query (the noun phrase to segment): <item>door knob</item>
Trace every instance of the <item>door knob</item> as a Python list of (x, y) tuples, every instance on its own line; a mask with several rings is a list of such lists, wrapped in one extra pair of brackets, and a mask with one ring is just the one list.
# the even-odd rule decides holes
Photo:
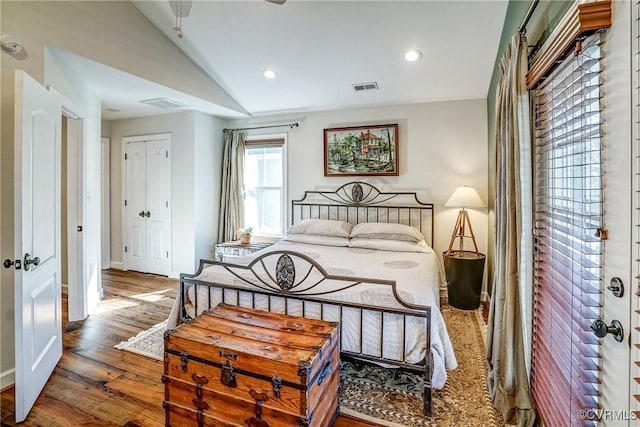
[(139, 216), (144, 218), (145, 216), (145, 211), (143, 210), (141, 211), (140, 211), (138, 215), (139, 215)]
[(26, 253), (24, 259), (24, 267), (25, 271), (29, 271), (31, 265), (38, 266), (40, 262), (40, 258), (38, 257), (31, 258), (31, 255), (28, 253)]
[(621, 323), (617, 320), (613, 320), (610, 326), (607, 326), (605, 322), (600, 319), (597, 319), (592, 323), (591, 328), (595, 335), (600, 338), (604, 338), (608, 333), (612, 334), (617, 342), (622, 342), (624, 337), (623, 329)]
[(144, 217), (145, 215), (148, 219), (150, 216), (150, 211), (146, 211), (146, 213), (144, 213)]
[(9, 268), (14, 265), (14, 261), (10, 259), (5, 259), (3, 263), (4, 268)]

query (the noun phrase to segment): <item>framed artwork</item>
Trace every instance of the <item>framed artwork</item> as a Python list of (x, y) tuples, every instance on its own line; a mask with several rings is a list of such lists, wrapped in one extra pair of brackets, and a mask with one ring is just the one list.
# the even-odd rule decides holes
[(324, 176), (398, 176), (398, 124), (386, 124), (324, 129)]

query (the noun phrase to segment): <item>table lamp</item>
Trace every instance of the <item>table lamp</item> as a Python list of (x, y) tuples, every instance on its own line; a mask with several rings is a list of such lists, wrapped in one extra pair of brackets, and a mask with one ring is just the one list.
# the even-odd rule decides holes
[[(475, 189), (470, 186), (461, 186), (456, 189), (446, 203), (444, 207), (456, 207), (461, 208), (458, 215), (457, 220), (452, 233), (451, 240), (445, 255), (450, 255), (456, 239), (460, 238), (459, 247), (460, 255), (464, 255), (464, 238), (469, 237), (472, 239), (476, 256), (480, 255), (469, 217), (466, 208), (485, 208), (485, 204)], [(467, 236), (467, 229), (469, 233)]]

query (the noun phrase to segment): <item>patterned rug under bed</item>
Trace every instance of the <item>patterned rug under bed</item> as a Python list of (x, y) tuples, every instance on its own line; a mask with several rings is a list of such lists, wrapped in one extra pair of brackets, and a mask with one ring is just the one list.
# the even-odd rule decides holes
[[(418, 375), (367, 365), (356, 366), (348, 361), (341, 365), (341, 378), (342, 384), (340, 398), (341, 412), (389, 427), (457, 426), (482, 427), (503, 425), (501, 416), (491, 403), (486, 387), (487, 370), (485, 356), (482, 325), (479, 312), (459, 310), (443, 304), (442, 310), (458, 361), (458, 368), (448, 372), (448, 379), (444, 388), (433, 392), (433, 419), (422, 416), (422, 378)], [(164, 321), (115, 347), (138, 353), (162, 361)]]

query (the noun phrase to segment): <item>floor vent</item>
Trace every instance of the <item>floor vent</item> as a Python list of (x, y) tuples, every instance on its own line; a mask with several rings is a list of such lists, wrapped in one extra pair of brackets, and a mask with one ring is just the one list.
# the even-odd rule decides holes
[(152, 99), (141, 100), (140, 103), (141, 103), (157, 107), (163, 109), (168, 109), (181, 108), (186, 107), (186, 105), (168, 98), (154, 98)]
[(369, 82), (367, 83), (363, 83), (353, 84), (352, 86), (355, 92), (361, 91), (374, 90), (378, 90), (378, 84), (375, 82)]

